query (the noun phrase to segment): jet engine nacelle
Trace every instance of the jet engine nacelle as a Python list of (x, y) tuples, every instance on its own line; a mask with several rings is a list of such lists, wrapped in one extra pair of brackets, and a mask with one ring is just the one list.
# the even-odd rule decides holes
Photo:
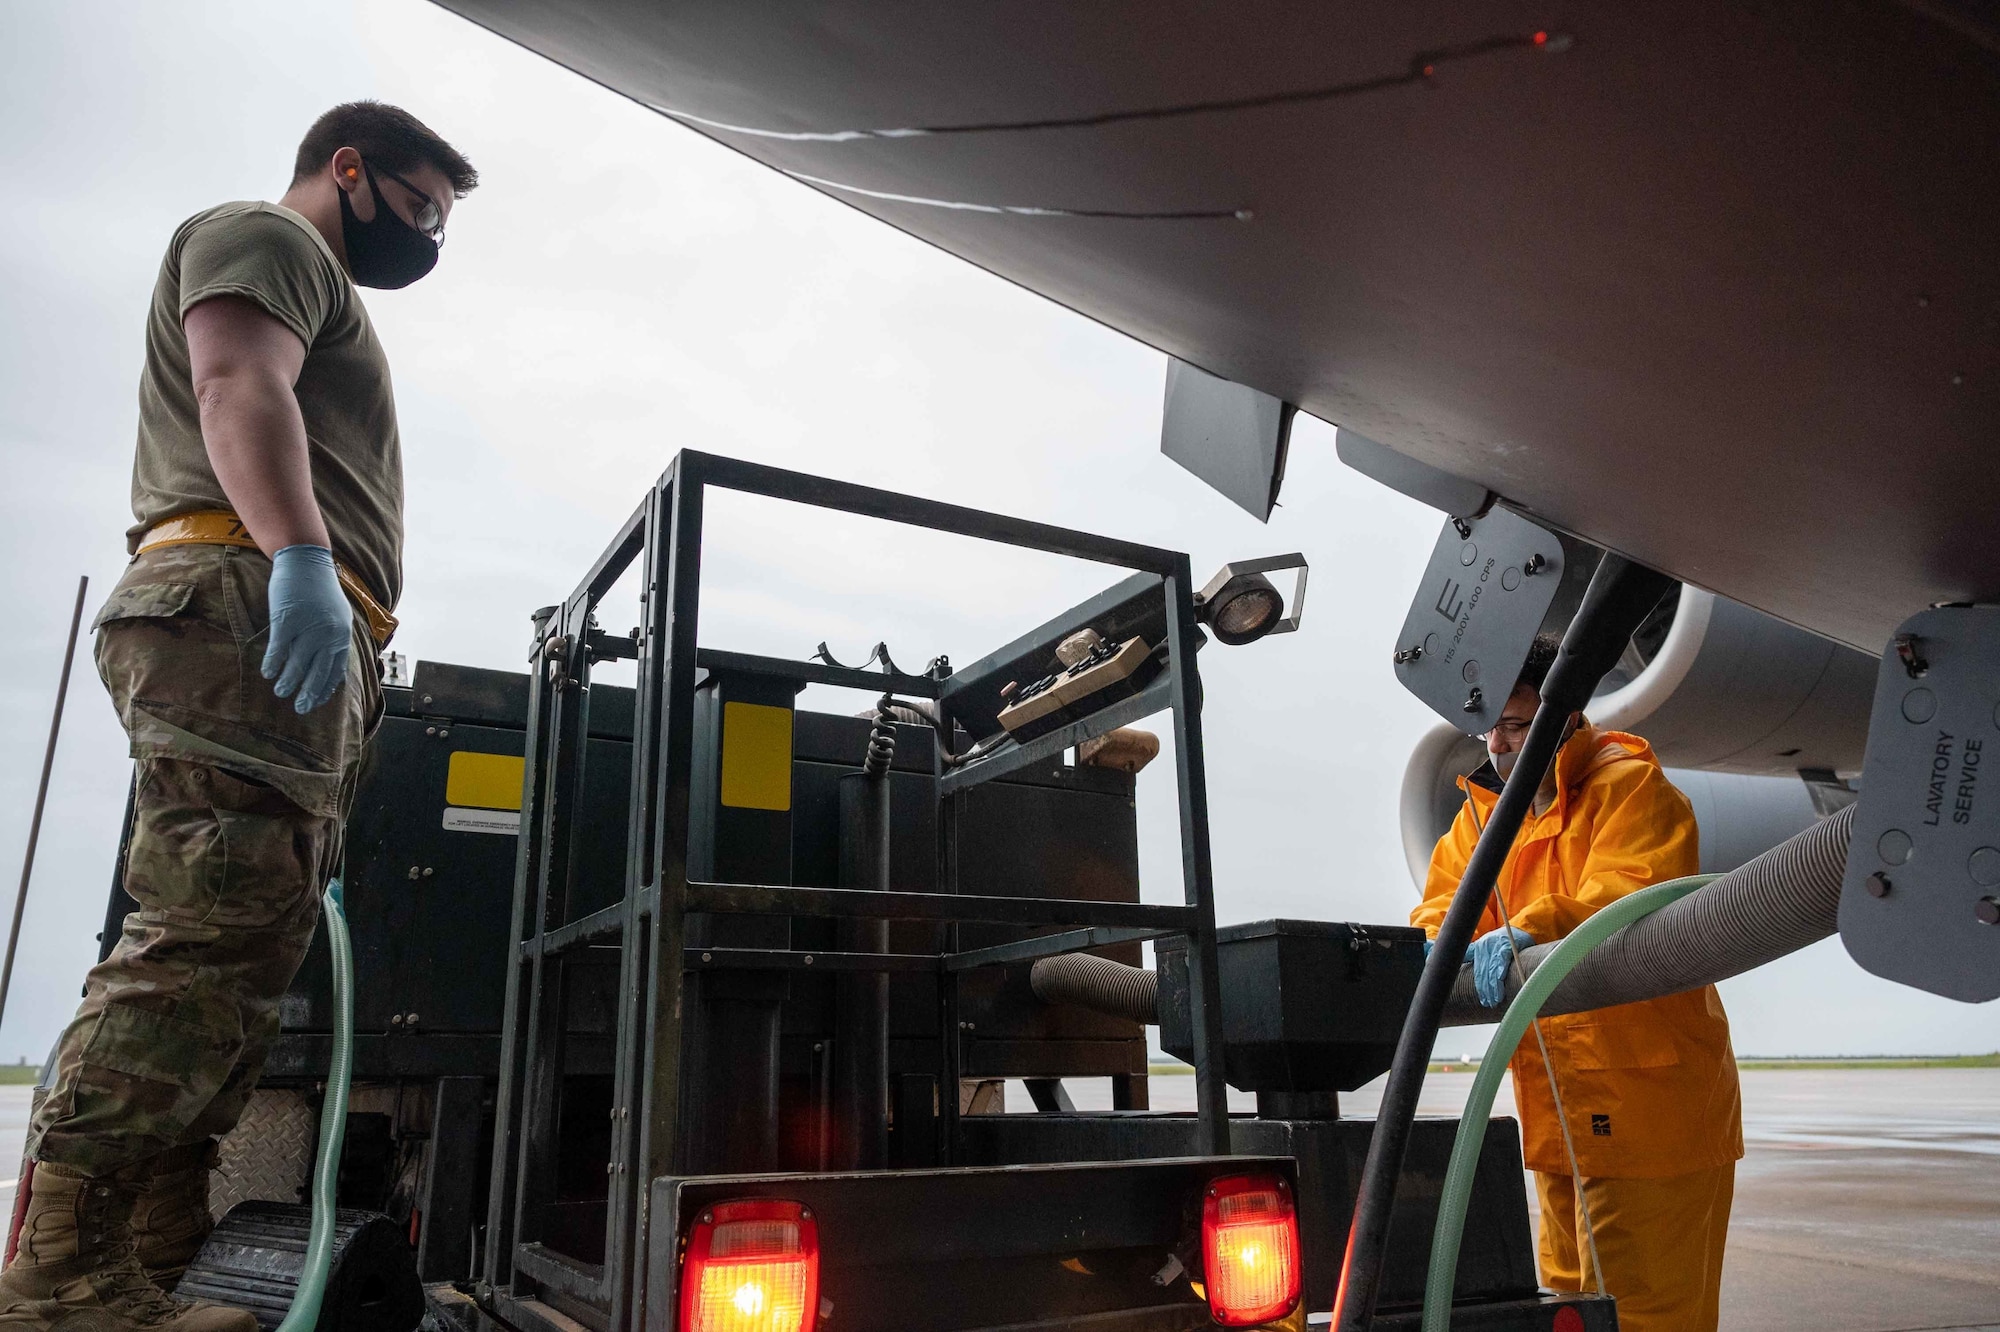
[[(1877, 660), (1709, 592), (1686, 586), (1634, 636), (1617, 670), (1607, 677), (1586, 715), (1598, 726), (1644, 735), (1693, 805), (1701, 831), (1703, 872), (1720, 872), (1737, 867), (1853, 797), (1839, 782), (1861, 770)], [(1463, 799), (1455, 780), (1484, 761), (1483, 743), (1443, 724), (1421, 738), (1405, 771), (1400, 808), (1404, 848), (1413, 878), (1421, 885), (1436, 841), (1447, 830)]]

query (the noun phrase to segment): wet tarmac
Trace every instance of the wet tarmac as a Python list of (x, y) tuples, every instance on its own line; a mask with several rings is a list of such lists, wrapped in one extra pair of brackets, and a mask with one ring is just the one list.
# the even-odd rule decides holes
[[(1722, 1326), (1732, 1332), (1941, 1332), (1945, 1329), (2000, 1329), (2000, 1069), (1744, 1071), (1746, 1158), (1739, 1168), (1725, 1280)], [(31, 1088), (0, 1085), (0, 1208), (10, 1209), (16, 1163), (26, 1128)], [(1470, 1074), (1433, 1074), (1426, 1083), (1423, 1113), (1456, 1114), (1470, 1088)], [(1153, 1078), (1153, 1104), (1159, 1108), (1192, 1108), (1193, 1084), (1186, 1076)], [(1108, 1108), (1110, 1088), (1102, 1081), (1076, 1081), (1070, 1086), (1079, 1108)], [(1378, 1083), (1342, 1100), (1347, 1113), (1372, 1114)], [(1010, 1087), (1010, 1104), (1023, 1109), (1028, 1100), (1017, 1085)], [(1495, 1113), (1512, 1113), (1511, 1094), (1504, 1088)], [(1232, 1095), (1233, 1108), (1250, 1109), (1250, 1097)]]
[(1724, 1290), (1725, 1327), (1748, 1329), (1812, 1328), (1869, 1330), (2000, 1327), (2000, 1069), (1746, 1071), (1743, 1075), (1747, 1154), (1739, 1172)]

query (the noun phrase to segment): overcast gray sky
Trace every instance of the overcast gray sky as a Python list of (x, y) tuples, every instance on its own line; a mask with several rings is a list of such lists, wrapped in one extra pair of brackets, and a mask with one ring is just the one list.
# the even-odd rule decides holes
[[(120, 573), (144, 311), (164, 243), (182, 218), (220, 200), (279, 196), (301, 131), (326, 106), (365, 95), (405, 105), (470, 155), (486, 183), (458, 208), (438, 271), (409, 290), (366, 298), (394, 366), (409, 481), (408, 586), (397, 647), (410, 656), (518, 670), (530, 611), (564, 594), (677, 448), (700, 448), (1187, 550), (1201, 573), (1226, 559), (1302, 549), (1316, 569), (1304, 632), (1203, 658), (1220, 915), (1402, 921), (1414, 896), (1399, 849), (1394, 806), (1404, 760), (1431, 717), (1395, 684), (1387, 657), (1440, 516), (1341, 467), (1329, 425), (1300, 418), (1282, 508), (1263, 528), (1157, 454), (1164, 360), (1158, 353), (912, 240), (418, 0), (296, 3), (6, 0), (0, 19), (0, 449), (12, 498), (1, 534), (9, 649), (0, 660), (0, 885), (19, 864), (75, 577), (90, 574), (92, 612)], [(800, 657), (822, 639), (854, 658), (885, 637), (905, 666), (944, 652), (963, 663), (1112, 580), (1108, 570), (744, 500), (723, 505), (711, 539), (705, 642)], [(0, 1056), (39, 1060), (69, 1014), (96, 943), (128, 775), (124, 741), (85, 652), (73, 688)], [(2000, 1048), (2000, 1004), (1971, 1009), (1868, 977), (1831, 941), (1724, 987), (1741, 1053), (1954, 1052)], [(1162, 762), (1141, 779), (1145, 895), (1179, 898), (1171, 768)], [(807, 704), (851, 710), (860, 699), (816, 691)]]

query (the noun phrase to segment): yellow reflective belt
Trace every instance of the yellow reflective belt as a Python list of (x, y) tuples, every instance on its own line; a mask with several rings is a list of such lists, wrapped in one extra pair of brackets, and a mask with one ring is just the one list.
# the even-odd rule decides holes
[[(168, 518), (150, 528), (139, 545), (138, 553), (174, 545), (205, 544), (256, 548), (257, 544), (238, 517), (229, 511), (203, 511)], [(363, 613), (377, 647), (386, 646), (398, 625), (397, 618), (379, 603), (360, 580), (344, 565), (336, 561), (337, 575), (343, 589)]]

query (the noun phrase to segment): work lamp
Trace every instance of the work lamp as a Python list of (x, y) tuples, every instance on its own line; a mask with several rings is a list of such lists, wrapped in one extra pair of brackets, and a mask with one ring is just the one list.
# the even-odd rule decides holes
[[(1301, 621), (1308, 569), (1303, 555), (1295, 554), (1225, 564), (1194, 597), (1197, 619), (1222, 643), (1233, 646), (1250, 643), (1271, 634), (1296, 631)], [(1284, 615), (1285, 600), (1266, 574), (1286, 570), (1297, 570), (1289, 617)]]

